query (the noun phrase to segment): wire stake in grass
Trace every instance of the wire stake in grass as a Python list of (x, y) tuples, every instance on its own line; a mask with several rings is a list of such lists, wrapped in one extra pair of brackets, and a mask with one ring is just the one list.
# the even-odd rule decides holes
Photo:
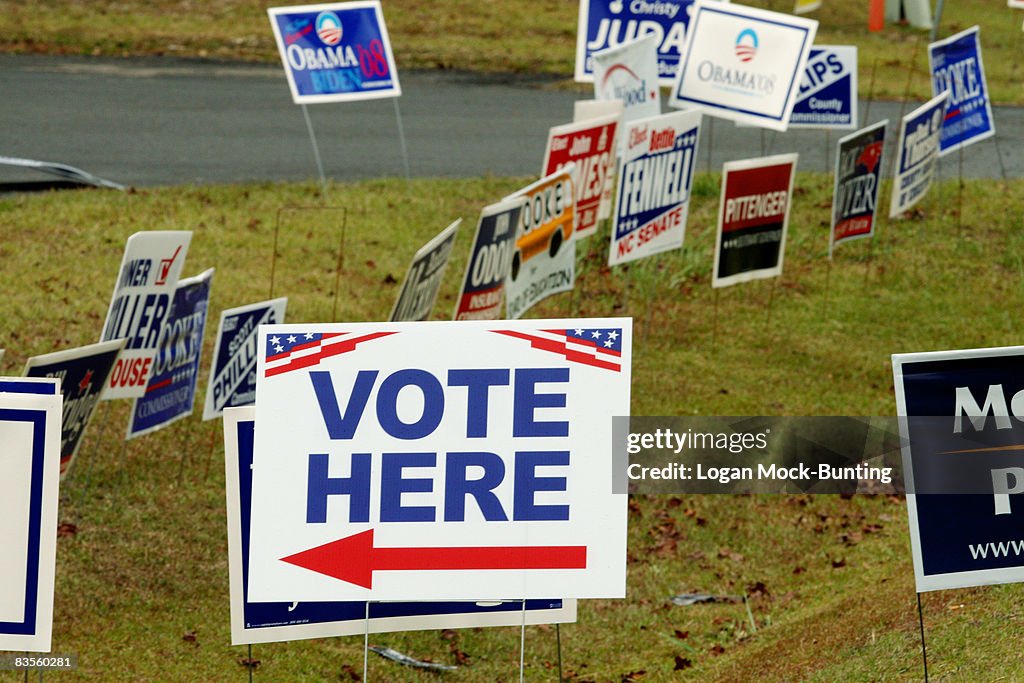
[(921, 646), (923, 662), (924, 680), (927, 683), (929, 679), (928, 673), (926, 647), (921, 595), (918, 591), (917, 596), (917, 600), (919, 620)]
[(337, 314), (337, 310), (340, 291), (340, 284), (343, 267), (344, 258), (345, 236), (347, 225), (347, 208), (343, 208), (343, 214), (341, 227), (335, 276), (334, 298), (332, 310), (332, 322), (338, 322)]

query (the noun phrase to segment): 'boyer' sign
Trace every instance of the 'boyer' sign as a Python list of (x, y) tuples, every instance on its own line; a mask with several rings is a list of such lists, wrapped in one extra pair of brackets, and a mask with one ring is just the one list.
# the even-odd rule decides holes
[(102, 399), (136, 398), (143, 395), (153, 368), (153, 362), (164, 323), (170, 311), (172, 299), (190, 245), (191, 231), (154, 231), (135, 233), (128, 238), (100, 342), (125, 338), (126, 343), (109, 377)]
[(611, 494), (611, 416), (629, 414), (630, 319), (553, 320), (289, 325), (261, 327), (256, 408), (249, 595), (253, 601), (493, 599), (503, 597), (624, 597), (626, 497)]

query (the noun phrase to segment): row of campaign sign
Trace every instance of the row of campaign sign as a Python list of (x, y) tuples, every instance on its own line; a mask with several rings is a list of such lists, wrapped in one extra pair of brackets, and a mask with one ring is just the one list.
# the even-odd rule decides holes
[[(625, 597), (627, 496), (613, 493), (613, 416), (628, 415), (632, 338), (629, 318), (567, 320), (271, 325), (260, 326), (256, 406), (226, 409), (224, 416), (232, 641), (237, 644), (395, 630), (573, 621), (578, 597)], [(1020, 537), (1024, 467), (1020, 467), (1024, 347), (894, 355), (892, 359), (898, 414), (932, 418), (901, 422), (907, 483), (939, 481), (982, 453), (990, 470), (975, 474), (991, 483), (989, 492), (907, 495), (917, 590), (922, 591), (1024, 581), (1024, 540)], [(59, 378), (0, 378), (0, 563), (0, 649), (49, 651), (51, 640), (62, 407)]]
[[(576, 239), (595, 233), (601, 218), (611, 218), (610, 263), (620, 263), (682, 246), (703, 111), (774, 128), (788, 124), (801, 88), (814, 110), (851, 116), (842, 126), (855, 127), (856, 59), (847, 50), (812, 47), (815, 22), (700, 0), (694, 4), (671, 102), (689, 110), (661, 115), (654, 78), (633, 89), (627, 80), (651, 64), (656, 42), (644, 37), (594, 58), (598, 99), (580, 104), (573, 123), (551, 129), (540, 180), (482, 210), (452, 322), (419, 322), (430, 316), (459, 225), (455, 221), (415, 255), (388, 323), (285, 325), (285, 298), (224, 310), (220, 317), (204, 411), (206, 420), (224, 414), (230, 529), (233, 640), (238, 643), (361, 632), (368, 614), (375, 629), (518, 623), (525, 608), (532, 622), (572, 620), (576, 598), (625, 596), (626, 496), (611, 494), (611, 417), (629, 414), (631, 331), (629, 319), (515, 321), (542, 298), (573, 287)], [(0, 383), (0, 481), (4, 487), (0, 540), (14, 550), (0, 562), (0, 649), (49, 649), (58, 485), (100, 400), (131, 398), (128, 438), (146, 434), (192, 413), (214, 270), (182, 280), (190, 231), (140, 232), (128, 240), (99, 344), (29, 359), (23, 377)], [(335, 92), (388, 97), (401, 92), (378, 2), (270, 10), (293, 92), (331, 101)], [(932, 46), (937, 97), (903, 119), (890, 214), (903, 212), (926, 194), (938, 154), (992, 133), (976, 29)], [(791, 154), (726, 163), (724, 168), (713, 281), (718, 286), (780, 274), (797, 158)], [(886, 126), (884, 121), (839, 140), (831, 243), (873, 234)], [(999, 539), (971, 541), (972, 570), (945, 561), (944, 536), (924, 530), (930, 507), (912, 503), (919, 590), (960, 585), (965, 571), (983, 582), (1019, 578)], [(984, 393), (983, 408), (967, 403), (958, 384), (954, 410), (997, 413), (1017, 404)], [(904, 385), (913, 359), (896, 359), (898, 391), (917, 391)], [(374, 606), (378, 600), (449, 601)], [(1020, 492), (1007, 477), (998, 496)]]
[[(670, 87), (669, 106), (696, 110), (742, 123), (784, 131), (788, 126), (852, 130), (857, 127), (857, 86), (856, 49), (850, 46), (814, 46), (818, 21), (729, 3), (725, 0), (580, 0), (575, 77), (580, 82), (593, 82), (598, 99), (623, 99), (627, 120), (658, 114), (658, 87)], [(391, 45), (379, 0), (360, 0), (353, 2), (271, 8), (267, 11), (294, 101), (301, 104), (400, 96), (401, 90)], [(941, 146), (943, 153), (993, 133), (976, 28), (932, 44), (929, 51), (936, 94), (949, 89), (951, 96)], [(820, 3), (796, 4), (795, 12), (812, 11)]]

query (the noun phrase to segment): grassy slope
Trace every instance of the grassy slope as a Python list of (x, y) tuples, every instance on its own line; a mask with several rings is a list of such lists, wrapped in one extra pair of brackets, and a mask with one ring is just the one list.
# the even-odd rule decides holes
[[(137, 55), (178, 55), (274, 62), (278, 59), (263, 4), (245, 0), (223, 0), (208, 3), (191, 0), (69, 0), (56, 12), (38, 2), (0, 0), (0, 51), (120, 56)], [(578, 4), (576, 0), (498, 1), (445, 0), (442, 4), (417, 0), (385, 0), (384, 9), (399, 68), (451, 68), (477, 71), (541, 73), (569, 77), (573, 70)], [(926, 50), (927, 32), (892, 25), (878, 35), (866, 32), (866, 0), (825, 0), (822, 9), (810, 16), (820, 21), (818, 44), (856, 44), (860, 47), (861, 94), (902, 99), (909, 80), (912, 99), (930, 97)], [(940, 36), (946, 36), (976, 24), (981, 25), (986, 69), (995, 102), (1024, 104), (1022, 61), (1024, 42), (1020, 29), (1020, 13), (1009, 10), (1001, 0), (983, 0), (967, 3), (947, 3)], [(792, 0), (756, 0), (745, 4), (789, 12)], [(877, 70), (873, 91), (869, 79), (877, 61)]]
[[(882, 220), (878, 241), (840, 246), (830, 273), (826, 264), (829, 183), (824, 176), (800, 176), (783, 279), (712, 292), (709, 281), (718, 177), (704, 175), (697, 180), (685, 249), (610, 271), (602, 266), (606, 237), (583, 243), (577, 292), (547, 300), (531, 316), (632, 314), (636, 322), (633, 414), (892, 414), (890, 353), (1020, 343), (1024, 240), (1020, 216), (1024, 184), (968, 183), (959, 228), (955, 185), (947, 185), (904, 221)], [(562, 630), (565, 669), (576, 681), (667, 680), (680, 662), (684, 680), (901, 680), (920, 677), (914, 597), (903, 503), (889, 498), (691, 496), (635, 498), (631, 507), (629, 597), (622, 601), (584, 601), (578, 624)], [(245, 649), (229, 646), (222, 461), (219, 425), (192, 418), (124, 446), (121, 440), (129, 406), (121, 401), (111, 407), (105, 432), (95, 425), (63, 490), (61, 519), (78, 524), (78, 534), (59, 540), (54, 651), (80, 654), (79, 673), (47, 675), (62, 680), (239, 680)], [(90, 190), (0, 199), (0, 345), (8, 349), (0, 374), (18, 374), (26, 356), (88, 343), (97, 338), (125, 238), (137, 229), (193, 229), (188, 275), (214, 265), (213, 312), (269, 295), (269, 247), (279, 208), (320, 204), (313, 185), (265, 185), (162, 189), (123, 194)], [(417, 246), (457, 215), (473, 223), (480, 207), (526, 181), (492, 178), (473, 181), (379, 181), (333, 186), (329, 203), (348, 207), (344, 275), (338, 303), (338, 320), (374, 320), (387, 314), (408, 259)], [(925, 595), (932, 674), (963, 680), (1024, 677), (1024, 662), (1005, 622), (1016, 620), (1024, 605), (1018, 587), (1007, 587)], [(285, 211), (274, 293), (290, 295), (289, 321), (331, 319), (337, 231), (306, 229), (295, 211)], [(454, 681), (514, 680), (519, 631), (509, 628), (459, 632), (452, 641), (437, 632), (384, 635), (371, 639), (418, 656), (453, 662), (452, 647), (470, 655), (470, 666), (445, 678)], [(256, 646), (262, 680), (349, 680), (343, 666), (361, 667), (361, 638)], [(698, 591), (751, 594), (758, 631), (752, 633), (741, 605), (670, 606), (670, 594)], [(551, 628), (528, 631), (529, 676), (550, 681), (556, 656)], [(444, 319), (451, 309), (472, 230), (463, 229), (435, 316)], [(436, 678), (373, 659), (371, 679), (425, 681)], [(0, 671), (0, 682), (22, 678)]]

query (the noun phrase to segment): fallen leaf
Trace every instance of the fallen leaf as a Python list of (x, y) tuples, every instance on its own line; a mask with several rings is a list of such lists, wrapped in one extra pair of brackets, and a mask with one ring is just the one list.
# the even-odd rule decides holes
[(261, 665), (261, 661), (256, 659), (252, 659), (244, 657), (240, 657), (237, 661), (241, 665), (249, 669), (255, 670)]
[(182, 639), (184, 642), (197, 643), (197, 635), (195, 631), (189, 631), (183, 634)]
[(689, 631), (682, 631), (677, 628), (674, 632), (675, 637), (681, 640), (687, 639), (689, 635)]
[(348, 680), (355, 681), (362, 681), (362, 676), (352, 665), (346, 664), (341, 667), (342, 673), (348, 675)]
[(842, 568), (846, 566), (845, 558), (837, 560), (831, 560), (831, 565), (833, 569)]
[(67, 522), (61, 522), (57, 529), (57, 536), (61, 538), (68, 537), (73, 537), (77, 535), (77, 527), (75, 524)]
[(684, 670), (688, 668), (692, 667), (692, 662), (690, 659), (675, 655), (675, 664), (674, 669), (675, 671)]
[(725, 648), (720, 644), (716, 644), (709, 650), (712, 654), (717, 656), (725, 653)]

